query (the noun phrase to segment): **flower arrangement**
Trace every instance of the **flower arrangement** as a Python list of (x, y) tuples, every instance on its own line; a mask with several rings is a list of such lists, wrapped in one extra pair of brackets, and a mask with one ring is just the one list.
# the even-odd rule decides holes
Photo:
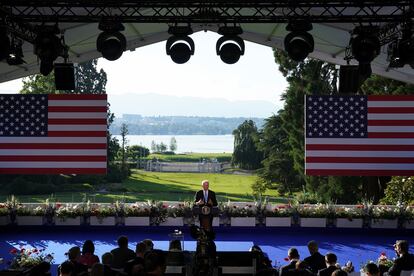
[(184, 212), (182, 204), (178, 204), (180, 205), (168, 205), (167, 208), (167, 216), (170, 217), (176, 218), (177, 217), (182, 217), (184, 216)]
[(357, 205), (355, 206), (349, 207), (345, 207), (341, 206), (335, 207), (334, 213), (336, 218), (346, 218), (350, 220), (357, 218), (363, 218), (365, 215), (366, 214), (365, 207), (364, 205)]
[(19, 216), (43, 216), (46, 214), (46, 210), (45, 206), (41, 205), (43, 206), (38, 206), (34, 208), (31, 208), (27, 206), (19, 206), (16, 210), (16, 214)]
[(239, 206), (235, 205), (231, 206), (230, 210), (230, 217), (255, 217), (256, 213), (256, 211), (255, 207), (251, 204), (246, 204), (243, 206)]
[(150, 216), (151, 206), (149, 203), (141, 203), (137, 202), (132, 204), (124, 206), (125, 216), (134, 217), (146, 217)]
[(38, 250), (37, 248), (27, 249), (22, 247), (19, 249), (14, 248), (10, 250), (10, 254), (14, 256), (10, 264), (9, 268), (14, 269), (29, 268), (39, 264), (42, 262), (46, 262), (53, 263), (53, 254), (45, 254), (43, 249)]
[(409, 221), (414, 220), (414, 206), (407, 206), (403, 209), (403, 213), (404, 219)]
[(95, 216), (102, 219), (110, 216), (115, 216), (116, 214), (116, 210), (114, 206), (112, 205), (103, 205), (93, 204), (91, 207), (90, 212), (90, 216)]
[(150, 214), (151, 222), (154, 224), (158, 225), (162, 222), (164, 222), (167, 220), (168, 214), (168, 206), (162, 202), (150, 201), (149, 200), (150, 207), (151, 205)]
[(307, 218), (322, 218), (327, 217), (330, 215), (329, 206), (328, 206), (324, 204), (316, 204), (312, 205), (308, 204), (303, 204), (305, 205), (299, 205), (297, 211), (300, 217)]
[(395, 206), (380, 205), (376, 205), (371, 207), (370, 212), (371, 217), (375, 219), (395, 219), (399, 217), (400, 215), (400, 208)]
[(290, 204), (281, 204), (283, 205), (278, 205), (270, 210), (268, 208), (265, 212), (265, 216), (270, 217), (289, 217), (293, 215), (294, 210)]
[(377, 263), (381, 268), (381, 266), (386, 268), (387, 271), (393, 264), (393, 261), (391, 260), (387, 257), (385, 252), (382, 252), (379, 257), (377, 261)]
[(9, 214), (9, 210), (5, 204), (0, 203), (0, 216), (8, 216)]
[(80, 216), (82, 216), (83, 212), (81, 206), (77, 204), (66, 204), (64, 205), (60, 204), (56, 204), (56, 209), (55, 214), (59, 219), (63, 220), (66, 218), (74, 218)]

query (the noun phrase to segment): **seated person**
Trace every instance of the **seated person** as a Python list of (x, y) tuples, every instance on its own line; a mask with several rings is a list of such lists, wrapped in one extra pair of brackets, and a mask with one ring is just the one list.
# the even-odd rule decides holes
[(112, 250), (111, 252), (113, 256), (112, 268), (114, 269), (123, 270), (125, 266), (128, 261), (134, 259), (136, 255), (134, 251), (128, 248), (128, 238), (125, 236), (120, 236), (118, 239), (118, 248)]
[(104, 276), (104, 265), (100, 263), (95, 263), (92, 267), (90, 272), (90, 276)]
[(250, 249), (249, 251), (252, 252), (256, 252), (257, 254), (257, 271), (260, 271), (266, 269), (272, 269), (272, 265), (271, 262), (268, 257), (262, 250), (258, 245), (253, 245)]
[(73, 264), (74, 267), (72, 275), (79, 275), (77, 276), (84, 275), (88, 275), (88, 266), (81, 264), (79, 261), (81, 254), (80, 248), (76, 246), (69, 249), (68, 254), (69, 261)]
[(296, 262), (298, 262), (300, 258), (298, 251), (296, 248), (290, 248), (288, 251), (288, 258), (290, 262), (289, 264), (281, 267), (279, 273), (280, 276), (288, 276), (290, 271), (290, 270), (294, 270), (296, 267)]
[(318, 271), (318, 276), (331, 276), (334, 271), (338, 269), (336, 265), (337, 260), (337, 256), (335, 254), (331, 253), (327, 253), (325, 256), (326, 268)]
[(172, 252), (182, 252), (182, 249), (180, 240), (172, 240), (171, 242), (170, 240), (169, 247), (169, 251)]
[(135, 251), (136, 255), (134, 259), (128, 261), (125, 267), (125, 271), (128, 275), (137, 274), (142, 271), (144, 271), (144, 258), (147, 248), (146, 244), (142, 242), (138, 242), (136, 246), (136, 250)]
[(145, 254), (145, 267), (146, 275), (152, 275), (159, 276), (164, 275), (166, 268), (166, 260), (164, 252), (160, 250), (154, 250)]
[(393, 266), (389, 269), (388, 274), (388, 275), (393, 276), (399, 276), (402, 270), (407, 271), (414, 270), (414, 255), (409, 253), (409, 246), (408, 241), (404, 240), (397, 240), (395, 246), (394, 244), (394, 248), (397, 254), (398, 258), (395, 259), (394, 262)]
[(99, 263), (99, 257), (95, 255), (94, 254), (95, 249), (94, 244), (91, 240), (86, 240), (83, 245), (82, 250), (82, 254), (79, 259), (79, 262), (83, 264), (88, 266), (90, 269), (94, 263)]
[(309, 270), (307, 269), (308, 265), (306, 262), (298, 260), (295, 265), (295, 269), (289, 271), (289, 276), (314, 276), (314, 274)]
[(334, 271), (331, 276), (348, 276), (348, 273), (345, 271), (341, 269), (338, 269)]
[(111, 268), (113, 260), (113, 256), (112, 253), (108, 252), (102, 255), (102, 263), (104, 266), (104, 276), (115, 276), (119, 273)]
[(58, 275), (61, 276), (72, 276), (72, 272), (74, 271), (74, 265), (69, 261), (65, 261), (60, 265), (58, 269), (59, 273)]
[(154, 245), (151, 239), (145, 239), (142, 241), (146, 246), (146, 252), (152, 251), (154, 249)]
[(309, 250), (310, 256), (306, 257), (304, 260), (307, 264), (309, 268), (312, 273), (317, 274), (318, 271), (323, 269), (326, 268), (325, 259), (325, 257), (321, 254), (320, 254), (318, 250), (319, 250), (318, 245), (316, 241), (312, 240), (313, 241), (309, 241), (307, 245)]
[(367, 275), (368, 276), (380, 276), (380, 271), (378, 267), (375, 263), (369, 263), (364, 267), (364, 271)]

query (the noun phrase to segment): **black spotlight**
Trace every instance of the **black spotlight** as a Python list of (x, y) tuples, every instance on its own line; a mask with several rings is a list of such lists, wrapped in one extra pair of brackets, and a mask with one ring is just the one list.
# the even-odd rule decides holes
[(399, 39), (390, 43), (388, 47), (388, 59), (390, 62), (390, 67), (402, 67), (408, 64), (414, 69), (414, 38), (412, 34), (411, 28), (409, 25), (407, 29), (406, 27), (402, 32), (402, 37)]
[(366, 27), (362, 26), (354, 29), (350, 42), (351, 46), (352, 54), (357, 61), (361, 64), (370, 64), (380, 53), (380, 47), (381, 47), (379, 39), (377, 35), (379, 29), (375, 27)]
[(126, 49), (126, 39), (124, 35), (119, 32), (125, 29), (123, 25), (119, 22), (112, 20), (104, 20), (99, 23), (99, 29), (103, 31), (98, 37), (96, 43), (97, 50), (100, 52), (105, 59), (112, 61), (116, 60), (121, 57), (123, 53)]
[(40, 73), (45, 76), (49, 74), (53, 69), (53, 64), (57, 57), (62, 54), (63, 49), (64, 49), (60, 39), (55, 35), (59, 33), (59, 29), (55, 26), (37, 26), (37, 36), (35, 40), (34, 47), (34, 52), (40, 60)]
[(216, 52), (220, 57), (223, 62), (227, 64), (234, 64), (239, 60), (241, 55), (244, 55), (245, 49), (245, 45), (243, 39), (239, 35), (243, 33), (241, 27), (237, 26), (232, 27), (224, 26), (219, 28), (218, 33), (222, 35), (219, 39), (216, 44)]
[(24, 63), (26, 63), (23, 59), (24, 55), (23, 54), (22, 46), (23, 42), (21, 40), (13, 38), (10, 47), (10, 51), (8, 56), (6, 60), (9, 65), (20, 65)]
[(0, 61), (5, 59), (8, 57), (10, 49), (10, 40), (8, 36), (7, 29), (5, 26), (0, 26)]
[(312, 30), (312, 24), (308, 22), (292, 22), (287, 25), (286, 30), (291, 32), (284, 38), (284, 46), (290, 58), (297, 62), (301, 62), (307, 57), (309, 53), (313, 52), (314, 48), (314, 40), (312, 35), (307, 32)]
[(171, 26), (168, 31), (168, 33), (173, 35), (166, 41), (166, 54), (170, 56), (173, 61), (178, 64), (182, 64), (187, 62), (194, 53), (195, 49), (195, 45), (193, 40), (188, 36), (193, 33), (193, 32), (190, 26)]

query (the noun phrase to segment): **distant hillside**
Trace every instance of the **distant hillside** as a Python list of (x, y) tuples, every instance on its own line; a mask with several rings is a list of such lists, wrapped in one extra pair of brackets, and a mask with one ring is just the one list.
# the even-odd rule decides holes
[(116, 117), (122, 117), (123, 114), (140, 114), (143, 116), (190, 116), (213, 117), (224, 117), (228, 118), (241, 117), (250, 117), (265, 118), (270, 117), (273, 113), (276, 114), (280, 106), (270, 102), (257, 100), (247, 101), (230, 101), (225, 99), (193, 97), (185, 97), (171, 96), (149, 93), (145, 94), (124, 94), (120, 95), (108, 94), (109, 102), (111, 106), (111, 111), (115, 113)]
[(259, 129), (261, 128), (264, 122), (264, 118), (249, 118), (241, 117), (235, 118), (213, 117), (181, 116), (153, 116), (147, 117), (134, 114), (124, 114), (122, 118), (116, 118), (110, 129), (113, 134), (118, 135), (120, 134), (120, 127), (122, 123), (126, 123), (128, 126), (129, 134), (132, 135), (195, 135), (220, 135), (231, 134), (233, 130), (246, 120), (250, 119), (254, 121)]

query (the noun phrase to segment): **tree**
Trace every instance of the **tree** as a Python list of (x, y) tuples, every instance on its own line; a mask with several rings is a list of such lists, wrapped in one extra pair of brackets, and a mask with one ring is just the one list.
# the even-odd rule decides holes
[(149, 149), (143, 146), (137, 145), (133, 145), (129, 147), (128, 148), (127, 153), (128, 151), (128, 157), (129, 157), (135, 162), (141, 159), (141, 158), (149, 156), (150, 152)]
[(287, 131), (283, 127), (282, 116), (283, 110), (279, 111), (278, 115), (274, 115), (265, 120), (264, 126), (260, 134), (260, 141), (258, 144), (258, 148), (263, 152), (264, 158), (262, 162), (263, 168), (258, 170), (258, 174), (262, 181), (266, 182), (268, 186), (272, 186), (277, 188), (280, 194), (289, 193), (300, 190), (304, 183), (304, 178), (293, 169), (294, 160), (290, 150)]
[(250, 170), (259, 168), (262, 160), (262, 153), (257, 149), (257, 145), (259, 137), (257, 128), (255, 124), (252, 120), (246, 120), (233, 131), (234, 141), (234, 149), (232, 159), (232, 163), (238, 166), (243, 169), (248, 169)]
[(153, 139), (151, 142), (151, 152), (153, 152), (153, 153), (157, 151), (157, 145)]
[(121, 152), (122, 164), (122, 168), (125, 168), (126, 166), (126, 158), (127, 154), (126, 153), (126, 149), (128, 141), (127, 139), (128, 131), (128, 125), (124, 123), (121, 126), (120, 134), (121, 136)]
[(162, 141), (159, 145), (159, 151), (161, 152), (165, 152), (167, 149), (167, 145), (164, 143)]
[(172, 137), (170, 141), (170, 147), (169, 145), (170, 151), (175, 152), (177, 149), (177, 142), (175, 138), (176, 137)]

